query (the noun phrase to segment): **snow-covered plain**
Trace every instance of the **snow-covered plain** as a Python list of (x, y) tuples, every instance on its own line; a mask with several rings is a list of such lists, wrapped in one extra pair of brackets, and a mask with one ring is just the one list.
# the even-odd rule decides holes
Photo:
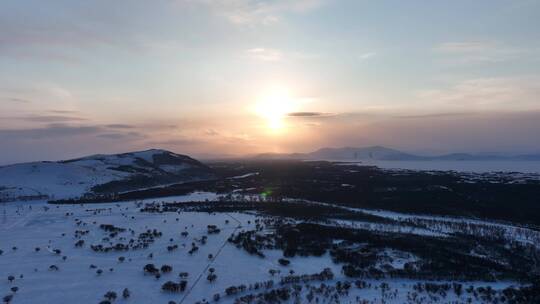
[[(336, 276), (333, 280), (325, 282), (328, 286), (347, 279), (340, 272), (341, 266), (334, 264), (328, 254), (318, 257), (290, 257), (291, 265), (284, 267), (278, 263), (283, 254), (277, 250), (264, 250), (265, 259), (250, 255), (226, 241), (234, 231), (249, 230), (254, 228), (257, 215), (244, 213), (201, 213), (195, 212), (143, 213), (139, 211), (140, 202), (111, 203), (78, 205), (48, 205), (43, 201), (5, 203), (0, 206), (0, 249), (3, 253), (0, 257), (0, 296), (11, 294), (10, 289), (15, 286), (20, 289), (13, 296), (13, 303), (101, 303), (106, 292), (115, 291), (119, 297), (114, 303), (195, 303), (204, 299), (211, 302), (214, 294), (221, 294), (220, 303), (233, 303), (236, 296), (225, 296), (224, 291), (227, 287), (243, 284), (247, 285), (271, 280), (275, 282), (274, 288), (279, 288), (279, 278), (292, 270), (297, 274), (310, 274), (319, 273), (325, 268), (330, 268)], [(319, 295), (323, 303), (358, 303), (363, 299), (369, 303), (404, 303), (413, 292), (413, 285), (419, 281), (400, 279), (387, 279), (383, 281), (367, 280), (369, 287), (359, 288), (353, 287), (336, 302), (323, 295)], [(100, 228), (101, 223), (127, 229), (110, 242), (115, 243), (122, 238), (131, 239), (130, 229), (136, 235), (149, 229), (156, 229), (164, 233), (145, 249), (116, 252), (94, 252), (89, 246), (98, 244), (109, 245), (109, 233)], [(179, 281), (179, 272), (189, 272), (187, 290), (181, 293), (170, 293), (161, 291), (161, 285), (167, 281)], [(160, 201), (174, 202), (215, 200), (218, 196), (212, 193), (200, 192), (195, 194), (146, 201)], [(172, 266), (172, 272), (163, 274), (159, 279), (144, 274), (143, 266), (151, 262), (158, 268), (165, 264)], [(444, 297), (424, 294), (425, 303), (449, 302), (453, 301), (466, 302), (467, 294), (460, 296), (450, 293)], [(394, 267), (402, 267), (405, 262), (416, 258), (389, 250), (380, 259), (391, 258)], [(490, 286), (497, 290), (517, 284), (513, 282), (467, 282), (465, 286)], [(210, 268), (214, 268), (218, 279), (211, 283), (205, 279)], [(207, 225), (215, 225), (222, 231), (218, 234), (207, 234)], [(74, 234), (76, 230), (88, 230), (88, 234), (78, 239)], [(131, 294), (129, 299), (121, 299), (123, 288), (128, 288)], [(192, 255), (187, 252), (194, 242), (200, 249)], [(74, 244), (81, 239), (85, 240), (84, 246), (77, 248)], [(280, 270), (281, 274), (269, 275), (270, 268)], [(166, 250), (169, 245), (178, 245), (178, 249), (171, 251)], [(376, 226), (363, 226), (362, 229), (381, 229)], [(6, 278), (11, 275), (15, 277), (11, 284)], [(200, 242), (205, 235), (208, 239), (204, 245)], [(50, 270), (54, 264), (59, 270)], [(188, 232), (188, 236), (182, 236), (181, 232)], [(118, 261), (120, 256), (126, 259), (122, 262)], [(347, 225), (344, 221), (336, 225)]]

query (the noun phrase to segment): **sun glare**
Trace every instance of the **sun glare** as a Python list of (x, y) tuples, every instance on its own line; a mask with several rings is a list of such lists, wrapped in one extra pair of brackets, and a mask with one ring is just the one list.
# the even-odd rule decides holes
[(286, 124), (285, 119), (288, 113), (295, 111), (296, 105), (295, 101), (290, 96), (287, 91), (281, 90), (276, 90), (266, 95), (259, 100), (255, 107), (255, 112), (261, 117), (265, 119), (268, 130), (274, 133), (281, 132), (286, 129)]

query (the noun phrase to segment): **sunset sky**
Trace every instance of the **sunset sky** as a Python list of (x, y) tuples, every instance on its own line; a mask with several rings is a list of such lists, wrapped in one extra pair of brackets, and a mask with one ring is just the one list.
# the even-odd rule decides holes
[(153, 148), (161, 148), (198, 157), (251, 154), (265, 152), (306, 152), (322, 147), (382, 145), (417, 153), (473, 152), (540, 153), (540, 1), (469, 1), (252, 0), (83, 1), (3, 0), (0, 4), (0, 164), (24, 161), (62, 159), (96, 153), (111, 153)]

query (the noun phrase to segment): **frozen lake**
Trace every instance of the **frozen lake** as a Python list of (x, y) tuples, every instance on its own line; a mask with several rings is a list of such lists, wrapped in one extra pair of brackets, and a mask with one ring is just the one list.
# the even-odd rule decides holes
[(471, 172), (479, 173), (488, 172), (512, 172), (535, 173), (540, 173), (540, 161), (363, 161), (358, 165), (374, 165), (386, 169), (398, 169), (421, 170), (437, 170), (448, 171)]

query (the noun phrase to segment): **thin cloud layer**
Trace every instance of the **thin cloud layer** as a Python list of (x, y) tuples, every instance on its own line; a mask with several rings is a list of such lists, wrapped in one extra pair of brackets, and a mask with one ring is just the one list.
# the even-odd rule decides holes
[(482, 78), (465, 80), (453, 86), (444, 89), (428, 90), (422, 91), (418, 93), (419, 98), (447, 106), (459, 106), (475, 110), (487, 110), (502, 109), (516, 111), (516, 110), (539, 109), (540, 105), (538, 101), (538, 97), (540, 93), (540, 77), (516, 77), (514, 78)]
[(233, 24), (242, 25), (267, 25), (279, 22), (282, 18), (284, 14), (291, 13), (301, 13), (316, 9), (320, 7), (324, 4), (324, 0), (298, 0), (294, 1), (280, 0), (269, 1), (247, 0), (236, 0), (232, 1), (226, 0), (202, 0), (201, 2), (208, 6), (216, 15), (224, 17)]
[(290, 117), (308, 118), (327, 117), (332, 116), (335, 114), (320, 112), (292, 112), (287, 114)]
[(251, 58), (259, 60), (266, 61), (274, 62), (282, 60), (283, 56), (282, 52), (278, 50), (273, 49), (257, 48), (251, 48), (253, 49), (248, 49), (246, 52)]

